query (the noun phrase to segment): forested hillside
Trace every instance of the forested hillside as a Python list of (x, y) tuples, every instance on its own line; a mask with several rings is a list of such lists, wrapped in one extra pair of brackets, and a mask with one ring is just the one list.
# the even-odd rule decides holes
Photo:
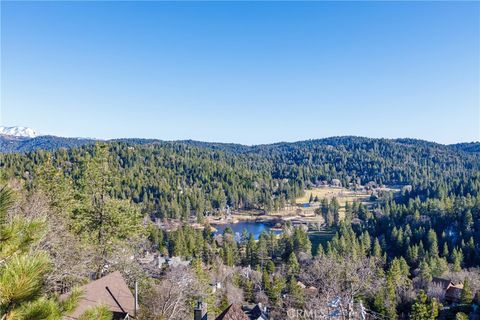
[[(131, 200), (142, 205), (145, 210), (160, 217), (185, 218), (192, 214), (200, 214), (220, 210), (228, 206), (241, 209), (259, 208), (268, 211), (282, 207), (301, 193), (305, 187), (338, 178), (343, 186), (358, 185), (374, 182), (380, 185), (413, 185), (415, 194), (440, 198), (458, 188), (465, 194), (474, 192), (467, 178), (480, 170), (480, 154), (457, 151), (446, 146), (415, 140), (393, 140), (341, 137), (318, 140), (249, 147), (238, 145), (203, 143), (190, 141), (170, 142), (139, 140), (112, 141), (104, 144), (108, 148), (111, 179), (116, 180), (111, 191), (113, 197)], [(95, 155), (95, 145), (89, 144), (78, 148), (57, 150), (51, 153), (40, 150), (25, 154), (3, 154), (0, 158), (0, 163), (5, 178), (21, 178), (29, 185), (34, 184), (37, 168), (48, 162), (61, 169), (75, 184), (87, 160)]]
[(40, 136), (32, 138), (3, 135), (0, 134), (0, 152), (4, 153), (25, 152), (29, 152), (37, 150), (56, 150), (62, 148), (70, 148), (83, 145), (95, 142), (91, 139), (75, 138), (68, 138), (53, 136)]
[[(22, 237), (35, 234), (21, 243), (5, 244), (16, 237), (0, 238), (0, 246), (10, 269), (0, 266), (0, 276), (20, 265), (3, 250), (17, 246), (21, 258), (38, 262), (41, 269), (35, 275), (38, 284), (27, 305), (13, 294), (0, 301), (0, 312), (10, 315), (49, 303), (58, 316), (70, 311), (54, 298), (56, 293), (83, 283), (92, 275), (100, 276), (113, 270), (120, 270), (130, 284), (140, 279), (142, 319), (185, 319), (192, 316), (192, 302), (200, 298), (208, 302), (213, 315), (217, 315), (231, 303), (265, 303), (275, 318), (284, 319), (289, 308), (320, 308), (324, 311), (339, 310), (342, 319), (352, 319), (360, 303), (378, 317), (386, 319), (434, 319), (438, 315), (453, 318), (474, 312), (475, 294), (480, 288), (480, 154), (467, 149), (408, 139), (393, 140), (352, 137), (339, 137), (326, 139), (248, 147), (243, 145), (206, 143), (191, 141), (167, 142), (136, 139), (104, 142), (51, 151), (39, 150), (26, 153), (9, 153), (0, 155), (1, 180), (17, 192), (13, 201), (7, 188), (0, 193), (0, 216), (3, 229)], [(282, 234), (263, 233), (257, 241), (246, 232), (238, 239), (228, 227), (222, 235), (213, 237), (207, 224), (203, 228), (189, 226), (192, 217), (202, 224), (207, 215), (221, 215), (229, 207), (237, 210), (258, 209), (266, 214), (293, 202), (307, 188), (335, 181), (351, 189), (367, 185), (395, 185), (402, 191), (394, 197), (388, 194), (369, 209), (359, 202), (346, 204), (344, 220), (335, 219), (331, 224), (336, 235), (313, 252), (308, 228), (284, 224)], [(139, 261), (147, 252), (178, 257), (191, 263), (184, 269), (164, 268), (152, 270)], [(440, 302), (446, 304), (445, 296), (435, 283), (435, 277), (444, 277), (461, 283), (464, 289), (456, 307), (441, 309)], [(179, 283), (179, 277), (190, 280), (173, 293), (180, 304), (176, 314), (159, 308), (157, 304), (166, 303), (165, 290)], [(163, 220), (172, 219), (185, 222), (174, 229), (161, 229), (150, 220), (154, 216)], [(338, 210), (338, 204), (325, 200), (318, 215)], [(36, 227), (50, 231), (35, 233)], [(331, 307), (334, 300), (340, 301), (339, 306)], [(223, 284), (213, 290), (211, 283)]]

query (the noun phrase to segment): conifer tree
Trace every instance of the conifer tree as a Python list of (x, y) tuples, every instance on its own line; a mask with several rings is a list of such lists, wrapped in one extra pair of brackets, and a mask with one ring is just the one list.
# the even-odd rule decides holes
[(410, 320), (433, 320), (437, 318), (439, 310), (441, 306), (436, 300), (437, 299), (432, 299), (429, 304), (428, 298), (424, 291), (420, 290), (418, 294), (415, 302), (412, 306), (412, 309), (410, 315)]
[(100, 144), (95, 144), (94, 153), (92, 158), (86, 160), (82, 178), (81, 179), (81, 207), (74, 212), (75, 227), (76, 231), (87, 240), (89, 244), (96, 248), (92, 251), (96, 253), (93, 263), (93, 267), (98, 276), (101, 276), (103, 269), (107, 262), (109, 256), (119, 242), (136, 236), (141, 233), (141, 215), (139, 211), (136, 207), (125, 200), (118, 200), (111, 197), (113, 191), (112, 183), (109, 179), (110, 174), (109, 157), (107, 146)]
[(7, 212), (14, 203), (12, 191), (3, 186), (0, 190), (0, 319), (5, 320), (59, 320), (65, 315), (69, 314), (75, 309), (81, 294), (77, 289), (73, 290), (68, 299), (61, 301), (56, 297), (50, 298), (42, 295), (44, 278), (49, 270), (49, 258), (46, 252), (33, 248), (44, 236), (45, 230), (45, 219), (38, 218), (28, 221), (22, 217), (7, 218)]
[(473, 296), (472, 290), (470, 284), (470, 282), (468, 278), (465, 278), (463, 284), (463, 289), (461, 293), (460, 299), (461, 303), (468, 304), (469, 304), (472, 302)]
[(434, 230), (432, 229), (430, 229), (428, 233), (429, 251), (430, 256), (435, 258), (438, 257), (439, 253), (438, 245), (437, 236)]
[(291, 276), (289, 279), (287, 286), (288, 291), (292, 305), (295, 308), (300, 308), (304, 305), (305, 301), (305, 298), (303, 289), (298, 283), (295, 277)]
[(112, 312), (108, 309), (108, 307), (103, 305), (99, 305), (99, 306), (89, 308), (86, 312), (82, 314), (78, 320), (111, 320), (113, 316)]
[(431, 270), (429, 265), (425, 259), (423, 259), (420, 264), (420, 273), (419, 275), (422, 280), (426, 283), (428, 283), (432, 281), (432, 275)]
[(300, 270), (300, 266), (298, 262), (297, 258), (294, 252), (292, 252), (289, 257), (288, 259), (287, 266), (287, 274), (291, 276), (297, 275)]
[(453, 266), (452, 270), (456, 272), (457, 272), (461, 271), (461, 267), (463, 260), (463, 256), (462, 249), (457, 248), (453, 248), (455, 249), (452, 252), (452, 258)]
[(450, 256), (449, 251), (448, 245), (447, 242), (444, 242), (442, 253), (442, 256), (446, 258), (448, 258)]
[(378, 238), (375, 238), (375, 242), (374, 243), (372, 255), (375, 257), (380, 259), (382, 256), (382, 250)]
[(455, 320), (468, 320), (468, 315), (466, 315), (466, 314), (462, 312), (458, 312), (455, 316)]

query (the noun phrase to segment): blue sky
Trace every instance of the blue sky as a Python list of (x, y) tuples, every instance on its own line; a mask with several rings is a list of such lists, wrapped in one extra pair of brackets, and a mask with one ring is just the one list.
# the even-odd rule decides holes
[(1, 1), (1, 124), (28, 126), (47, 134), (104, 138), (125, 137), (145, 137), (169, 140), (190, 139), (254, 144), (307, 139), (339, 135), (357, 135), (373, 137), (413, 137), (445, 143), (480, 140), (480, 2), (307, 2), (303, 3), (271, 2), (15, 2)]

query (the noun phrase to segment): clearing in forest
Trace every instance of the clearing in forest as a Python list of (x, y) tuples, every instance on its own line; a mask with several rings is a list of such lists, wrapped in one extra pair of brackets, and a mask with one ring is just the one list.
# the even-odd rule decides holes
[[(325, 186), (323, 187), (317, 187), (305, 190), (304, 195), (296, 199), (296, 204), (302, 207), (308, 205), (308, 207), (301, 209), (310, 210), (314, 210), (320, 206), (322, 200), (326, 198), (330, 202), (334, 198), (336, 198), (340, 206), (339, 212), (342, 219), (344, 218), (345, 212), (345, 204), (348, 202), (352, 203), (358, 201), (362, 202), (367, 205), (370, 203), (370, 194), (366, 191), (355, 191), (344, 188), (338, 187)], [(317, 196), (318, 201), (309, 203), (311, 196), (314, 200)]]

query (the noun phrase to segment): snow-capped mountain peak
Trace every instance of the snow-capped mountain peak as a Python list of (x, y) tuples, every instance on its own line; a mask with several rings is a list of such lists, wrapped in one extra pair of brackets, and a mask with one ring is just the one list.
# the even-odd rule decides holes
[(39, 135), (32, 129), (27, 127), (16, 126), (8, 127), (4, 126), (0, 126), (0, 134), (19, 137), (24, 137), (33, 138), (37, 136)]

